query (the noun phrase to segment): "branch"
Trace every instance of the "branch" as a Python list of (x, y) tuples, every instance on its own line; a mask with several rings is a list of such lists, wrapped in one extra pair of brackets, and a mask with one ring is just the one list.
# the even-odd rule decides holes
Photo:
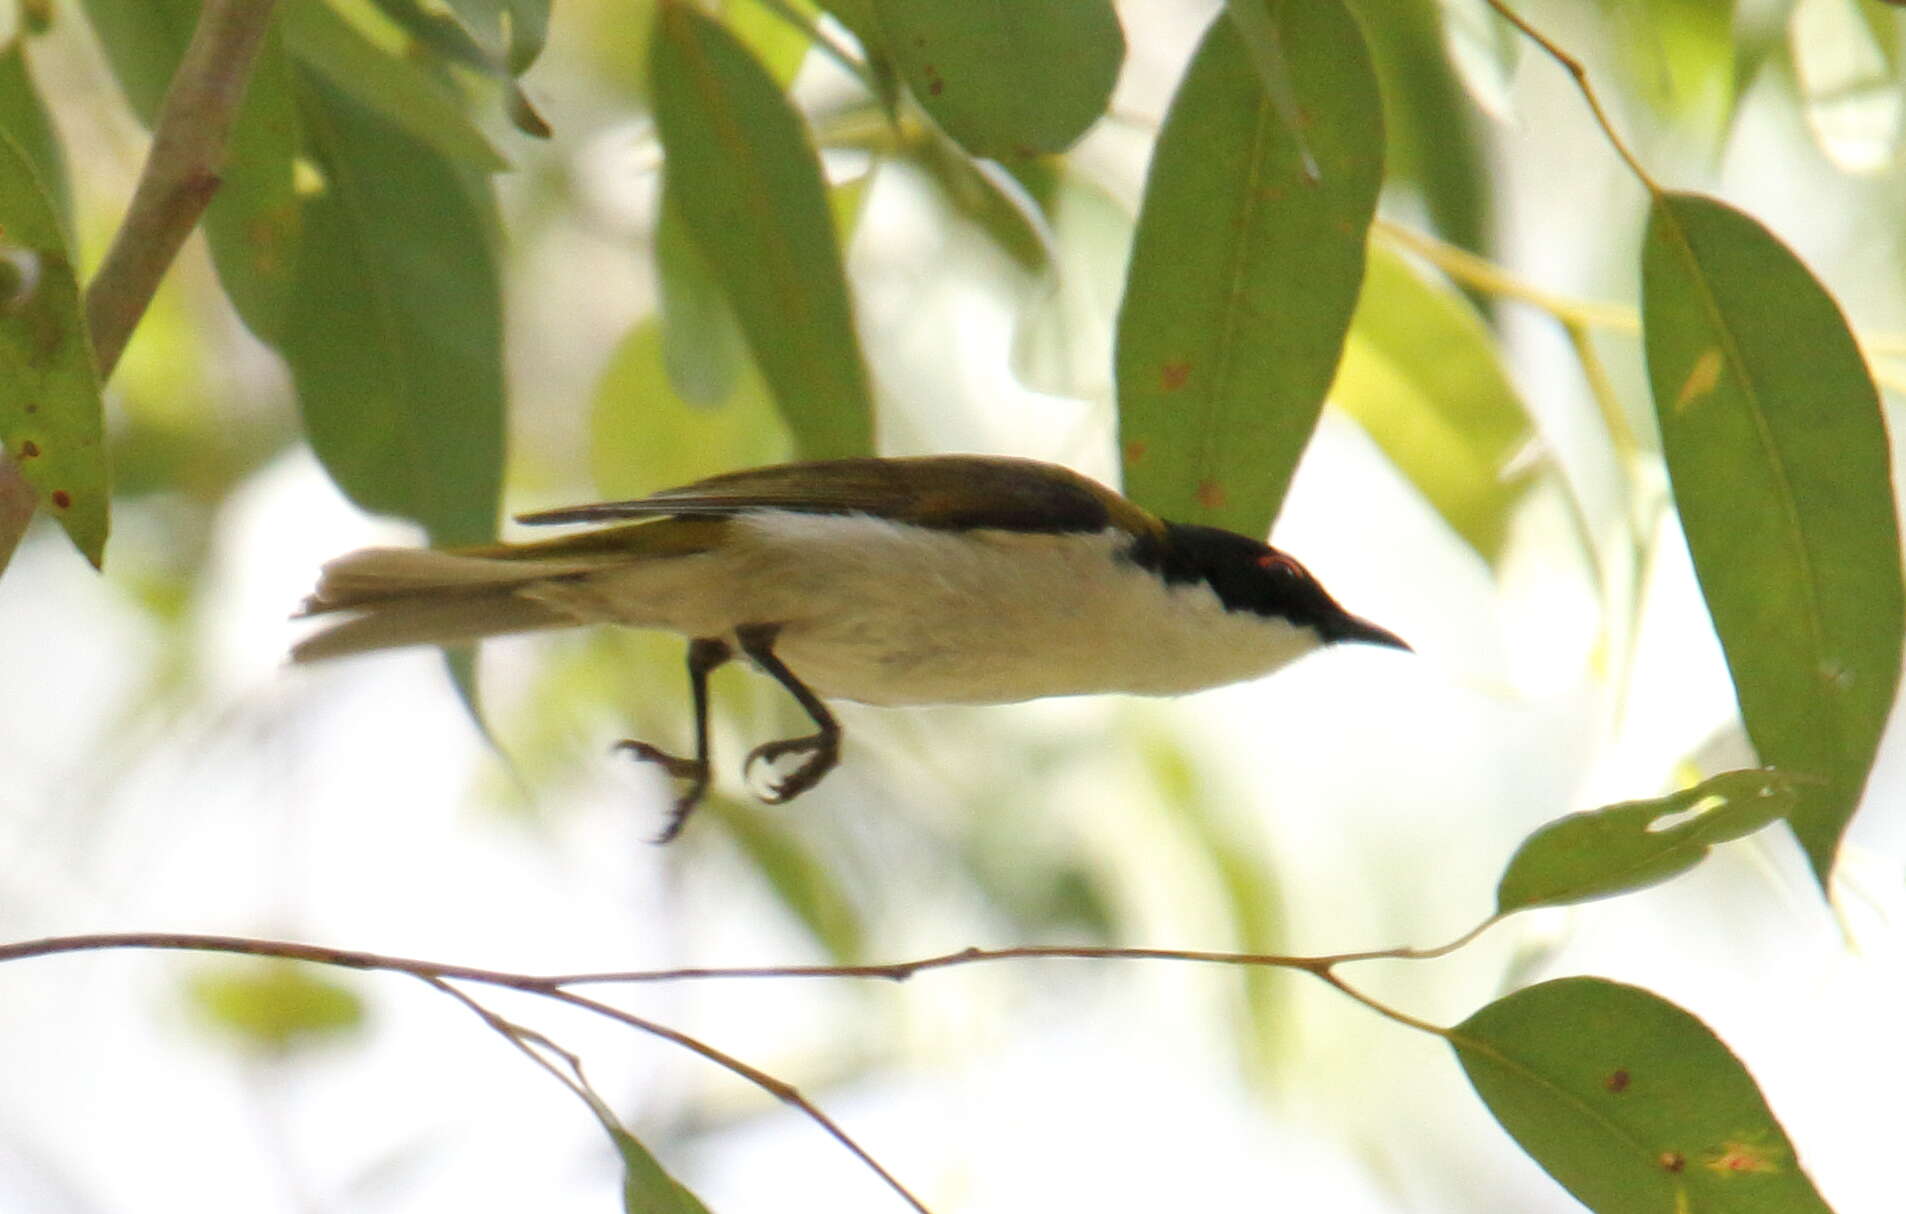
[(144, 168), (125, 217), (86, 295), (88, 319), (100, 381), (109, 379), (133, 331), (164, 276), (218, 188), (233, 124), (273, 11), (273, 0), (205, 0), (198, 24), (163, 100)]

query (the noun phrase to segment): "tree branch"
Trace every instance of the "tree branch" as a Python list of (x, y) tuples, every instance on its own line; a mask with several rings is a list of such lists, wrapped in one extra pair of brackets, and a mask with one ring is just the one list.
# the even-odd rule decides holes
[(196, 29), (169, 86), (154, 127), (152, 144), (128, 210), (101, 267), (86, 292), (88, 320), (100, 381), (109, 379), (135, 327), (164, 276), (218, 188), (231, 130), (273, 12), (274, 0), (205, 0)]

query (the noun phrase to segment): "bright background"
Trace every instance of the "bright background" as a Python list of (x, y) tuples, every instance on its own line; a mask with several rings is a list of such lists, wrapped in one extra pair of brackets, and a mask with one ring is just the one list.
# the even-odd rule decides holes
[[(1331, 651), (1264, 682), (1161, 703), (1096, 698), (979, 710), (844, 710), (844, 767), (793, 807), (756, 806), (733, 781), (738, 758), (794, 712), (752, 674), (719, 676), (718, 760), (727, 794), (669, 848), (651, 848), (666, 790), (606, 752), (624, 734), (677, 744), (689, 725), (677, 641), (578, 635), (492, 643), (480, 664), (489, 722), (509, 766), (485, 745), (430, 652), (289, 670), (290, 614), (329, 555), (410, 535), (348, 506), (301, 447), (284, 374), (226, 311), (196, 244), (161, 297), (113, 385), (121, 486), (108, 574), (96, 577), (50, 526), (36, 526), (0, 583), (0, 939), (124, 929), (267, 935), (522, 971), (899, 959), (978, 945), (1061, 942), (1322, 952), (1444, 942), (1488, 913), (1501, 864), (1532, 828), (1573, 809), (1664, 792), (1689, 770), (1746, 763), (1719, 653), (1670, 522), (1647, 583), (1632, 686), (1620, 696), (1605, 624), (1554, 488), (1533, 491), (1498, 570), (1456, 542), (1350, 421), (1327, 414), (1275, 532), (1350, 606), (1410, 639), (1418, 653)], [(754, 981), (634, 989), (620, 1001), (797, 1084), (937, 1210), (1269, 1208), (1339, 1211), (1558, 1211), (1578, 1208), (1494, 1127), (1445, 1048), (1298, 977), (1152, 963), (1016, 962), (878, 983)], [(324, 1042), (267, 1051), (206, 1012), (206, 983), (252, 972), (237, 962), (171, 955), (98, 954), (18, 963), (0, 972), (0, 1211), (615, 1209), (616, 1160), (583, 1108), (450, 1000), (396, 975), (331, 976), (363, 1000), (362, 1022)], [(1414, 1015), (1450, 1024), (1515, 985), (1578, 972), (1642, 984), (1702, 1016), (1750, 1067), (1827, 1199), (1843, 1212), (1897, 1210), (1896, 1131), (1906, 1088), (1902, 748), (1890, 737), (1847, 845), (1834, 915), (1784, 832), (1730, 845), (1671, 885), (1581, 910), (1522, 915), (1445, 961), (1360, 966), (1344, 976)], [(1058, 217), (1072, 278), (1060, 308), (903, 169), (878, 175), (849, 258), (888, 451), (1009, 451), (1113, 474), (1107, 335), (1149, 132), (1212, 5), (1146, 0), (1121, 6), (1132, 51), (1114, 112), (1075, 157), (1099, 190)], [(649, 310), (654, 141), (620, 77), (645, 8), (565, 0), (529, 88), (558, 137), (509, 143), (511, 510), (588, 498), (590, 402), (624, 332)], [(1798, 250), (1870, 336), (1904, 331), (1897, 111), (1835, 125), (1783, 69), (1758, 80), (1721, 154), (1638, 99), (1630, 24), (1557, 2), (1527, 12), (1591, 65), (1644, 156), (1671, 185), (1710, 189), (1755, 213)], [(716, 1212), (899, 1209), (871, 1174), (795, 1112), (669, 1045), (524, 1000), (481, 997), (575, 1050), (631, 1128)], [(1494, 258), (1543, 288), (1582, 299), (1632, 300), (1641, 199), (1553, 63), (1527, 54), (1508, 66), (1489, 135), (1497, 202)], [(75, 160), (83, 249), (97, 260), (144, 148), (75, 12), (63, 4), (35, 65)], [(1510, 303), (1499, 312), (1509, 369), (1599, 526), (1621, 509), (1591, 404), (1557, 330)], [(1027, 313), (1070, 320), (1045, 339), (1070, 367), (1025, 386)], [(1634, 415), (1647, 407), (1633, 338), (1599, 335)], [(841, 87), (810, 63), (803, 96)]]

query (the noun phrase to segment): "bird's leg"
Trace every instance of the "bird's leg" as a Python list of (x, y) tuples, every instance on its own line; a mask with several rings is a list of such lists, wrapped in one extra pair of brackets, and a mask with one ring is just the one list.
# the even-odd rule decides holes
[(616, 744), (615, 750), (628, 752), (638, 759), (660, 765), (671, 777), (689, 782), (676, 800), (666, 827), (653, 842), (666, 844), (681, 832), (689, 815), (705, 796), (710, 780), (708, 752), (708, 680), (710, 673), (731, 658), (732, 650), (726, 642), (712, 638), (699, 638), (691, 641), (687, 654), (695, 723), (695, 750), (693, 760), (674, 755), (647, 743), (632, 739), (624, 739)]
[(810, 735), (764, 743), (750, 752), (744, 764), (744, 774), (758, 762), (772, 763), (786, 755), (805, 753), (810, 756), (786, 776), (769, 782), (763, 799), (771, 803), (787, 802), (813, 787), (838, 762), (841, 728), (820, 698), (795, 675), (773, 651), (772, 645), (779, 631), (779, 625), (749, 625), (736, 629), (736, 637), (744, 654), (789, 691), (817, 725), (817, 731)]

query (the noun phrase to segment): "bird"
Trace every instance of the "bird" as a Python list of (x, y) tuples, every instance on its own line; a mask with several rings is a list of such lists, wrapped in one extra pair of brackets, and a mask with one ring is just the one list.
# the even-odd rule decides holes
[(692, 757), (626, 738), (616, 748), (662, 769), (681, 784), (657, 843), (676, 838), (710, 788), (708, 676), (737, 655), (785, 688), (812, 720), (814, 732), (756, 745), (742, 765), (744, 779), (765, 763), (761, 800), (785, 803), (814, 787), (839, 761), (843, 733), (829, 699), (885, 706), (1010, 703), (1045, 697), (1108, 693), (1172, 696), (1264, 676), (1324, 646), (1352, 642), (1409, 650), (1397, 635), (1343, 609), (1296, 558), (1257, 539), (1216, 527), (1162, 520), (1112, 489), (1059, 464), (999, 456), (933, 455), (812, 460), (734, 471), (637, 498), (518, 515), (524, 525), (598, 524), (548, 540), (451, 548), (368, 548), (326, 562), (300, 616), (339, 617), (292, 647), (292, 660), (303, 663), (410, 645), (458, 645), (491, 636), (599, 624), (671, 631), (686, 638), (694, 740)]

